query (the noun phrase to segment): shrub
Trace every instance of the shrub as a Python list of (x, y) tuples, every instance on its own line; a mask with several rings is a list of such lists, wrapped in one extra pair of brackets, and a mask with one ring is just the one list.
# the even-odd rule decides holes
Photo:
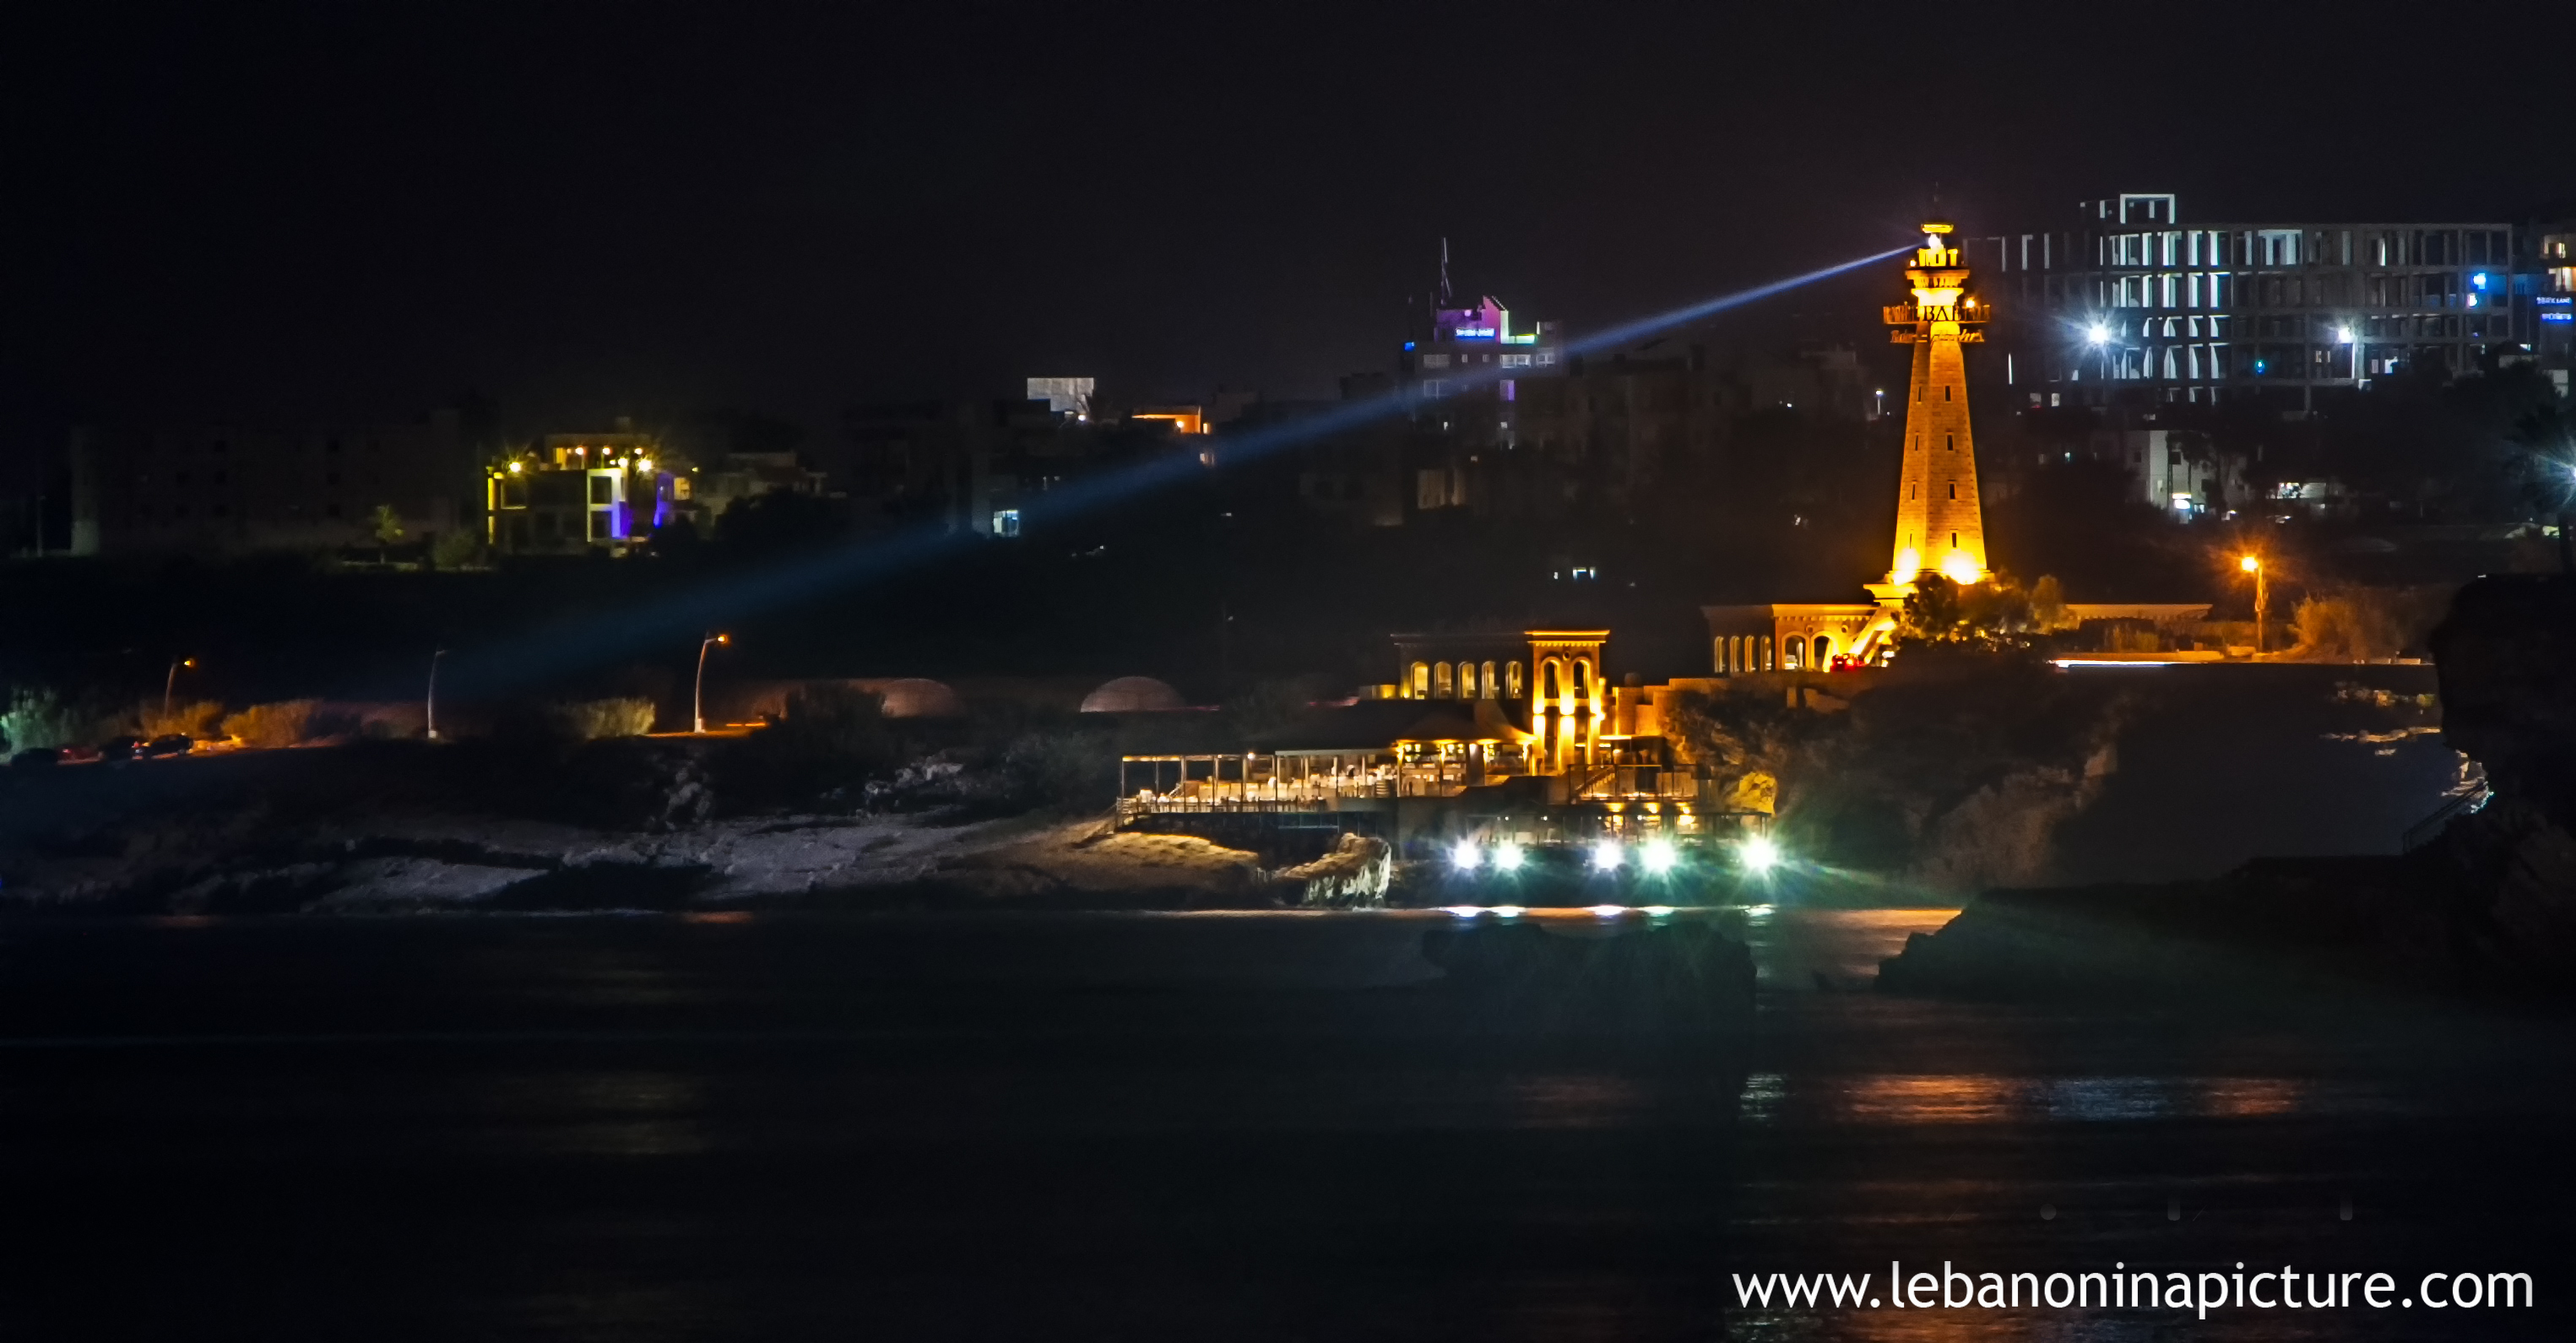
[(224, 734), (240, 739), (246, 747), (279, 748), (294, 746), (310, 738), (319, 700), (301, 699), (253, 705), (223, 719), (221, 726)]
[(579, 741), (591, 741), (643, 736), (651, 732), (658, 714), (653, 701), (643, 697), (620, 697), (596, 700), (560, 702), (547, 706), (545, 716), (555, 735)]
[(223, 704), (213, 701), (200, 701), (174, 704), (165, 712), (160, 701), (147, 699), (136, 706), (132, 716), (139, 736), (153, 738), (169, 735), (200, 737), (213, 735), (217, 723), (224, 715)]
[(442, 533), (432, 545), (430, 556), (432, 567), (441, 570), (454, 570), (479, 567), (484, 561), (482, 540), (469, 530), (457, 529)]

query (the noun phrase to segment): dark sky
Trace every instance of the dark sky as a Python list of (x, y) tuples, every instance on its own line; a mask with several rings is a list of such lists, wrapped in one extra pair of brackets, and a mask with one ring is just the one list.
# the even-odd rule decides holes
[(0, 61), (8, 265), (0, 302), (0, 430), (19, 455), (77, 416), (395, 417), (478, 389), (522, 432), (719, 406), (762, 408), (817, 424), (854, 398), (1012, 390), (1027, 373), (1088, 373), (1138, 392), (1196, 396), (1218, 385), (1324, 396), (1338, 373), (1379, 365), (1446, 234), (1461, 289), (1497, 293), (1521, 316), (1595, 326), (1902, 242), (1934, 183), (1968, 229), (2062, 224), (2077, 197), (2122, 189), (2182, 192), (2186, 219), (2231, 215), (2508, 218), (2576, 195), (2575, 113), (2529, 39), (2564, 29), (2564, 9), (2416, 3), (1863, 7), (1821, 4), (1315, 6), (585, 5), (57, 6), (50, 20), (17, 10)]

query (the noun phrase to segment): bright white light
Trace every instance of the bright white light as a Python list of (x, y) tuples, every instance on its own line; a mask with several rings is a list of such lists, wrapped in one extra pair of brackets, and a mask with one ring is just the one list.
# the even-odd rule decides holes
[(1517, 918), (1526, 912), (1524, 908), (1516, 905), (1491, 906), (1490, 912), (1499, 918), (1506, 919)]
[(2110, 336), (2110, 331), (2106, 325), (2099, 323), (2094, 323), (2087, 330), (2087, 338), (2090, 344), (2099, 345), (2106, 344)]
[(1521, 846), (1515, 843), (1506, 842), (1496, 846), (1493, 857), (1496, 870), (1507, 872), (1516, 870), (1522, 863), (1524, 855)]
[(1651, 905), (1642, 908), (1641, 912), (1652, 918), (1659, 918), (1668, 917), (1674, 913), (1674, 907), (1666, 905)]
[(1766, 872), (1776, 865), (1780, 858), (1780, 852), (1775, 842), (1766, 836), (1756, 836), (1747, 839), (1740, 847), (1739, 854), (1742, 862), (1747, 870), (1757, 873)]
[(1452, 851), (1453, 861), (1458, 868), (1469, 871), (1474, 871), (1482, 864), (1482, 851), (1470, 840), (1461, 840), (1456, 843)]
[(1641, 851), (1642, 864), (1647, 872), (1658, 875), (1670, 872), (1677, 862), (1679, 856), (1671, 841), (1660, 838), (1646, 842)]
[(1484, 912), (1481, 907), (1461, 905), (1445, 907), (1444, 912), (1461, 919), (1473, 919)]
[(1605, 872), (1614, 871), (1621, 865), (1622, 857), (1620, 844), (1613, 840), (1604, 840), (1597, 844), (1592, 851), (1591, 864), (1595, 870)]
[(1590, 907), (1589, 912), (1600, 918), (1615, 918), (1624, 915), (1627, 911), (1627, 907), (1619, 905), (1606, 903)]
[(2354, 340), (2354, 333), (2350, 327), (2343, 327), (2338, 329), (2337, 335), (2339, 343), (2351, 344)]
[(1962, 585), (1974, 584), (1979, 579), (1979, 569), (1976, 561), (1963, 550), (1953, 550), (1944, 558), (1941, 571), (1953, 582)]

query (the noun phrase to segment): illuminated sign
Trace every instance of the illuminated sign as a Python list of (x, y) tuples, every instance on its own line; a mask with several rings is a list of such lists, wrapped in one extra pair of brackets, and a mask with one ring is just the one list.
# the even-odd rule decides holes
[(2567, 296), (2541, 296), (2534, 299), (2536, 304), (2543, 306), (2570, 306), (2571, 298)]
[(2576, 322), (2576, 313), (2561, 311), (2553, 311), (2537, 314), (2542, 322), (2560, 323)]
[(1453, 329), (1453, 338), (1462, 340), (1479, 339), (1493, 339), (1496, 334), (1495, 329), (1490, 327), (1470, 328), (1462, 327)]

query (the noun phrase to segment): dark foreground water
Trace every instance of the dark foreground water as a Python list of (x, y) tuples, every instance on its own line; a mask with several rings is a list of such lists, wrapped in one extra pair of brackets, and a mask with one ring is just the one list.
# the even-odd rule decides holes
[[(2308, 1011), (2070, 1012), (1884, 999), (1850, 987), (1932, 912), (1776, 913), (1755, 923), (1766, 987), (1744, 1031), (1538, 1035), (1475, 1019), (1413, 954), (1420, 916), (1275, 916), (964, 920), (574, 918), (0, 925), (0, 1339), (2055, 1339), (2567, 1338), (2575, 1056), (2559, 1023), (2369, 1002)], [(1890, 1259), (1939, 1272), (2227, 1271), (2390, 1272), (2406, 1299), (2427, 1271), (2529, 1271), (2538, 1310), (2120, 1311), (1745, 1308), (1737, 1275), (1866, 1271), (1882, 1296)]]

